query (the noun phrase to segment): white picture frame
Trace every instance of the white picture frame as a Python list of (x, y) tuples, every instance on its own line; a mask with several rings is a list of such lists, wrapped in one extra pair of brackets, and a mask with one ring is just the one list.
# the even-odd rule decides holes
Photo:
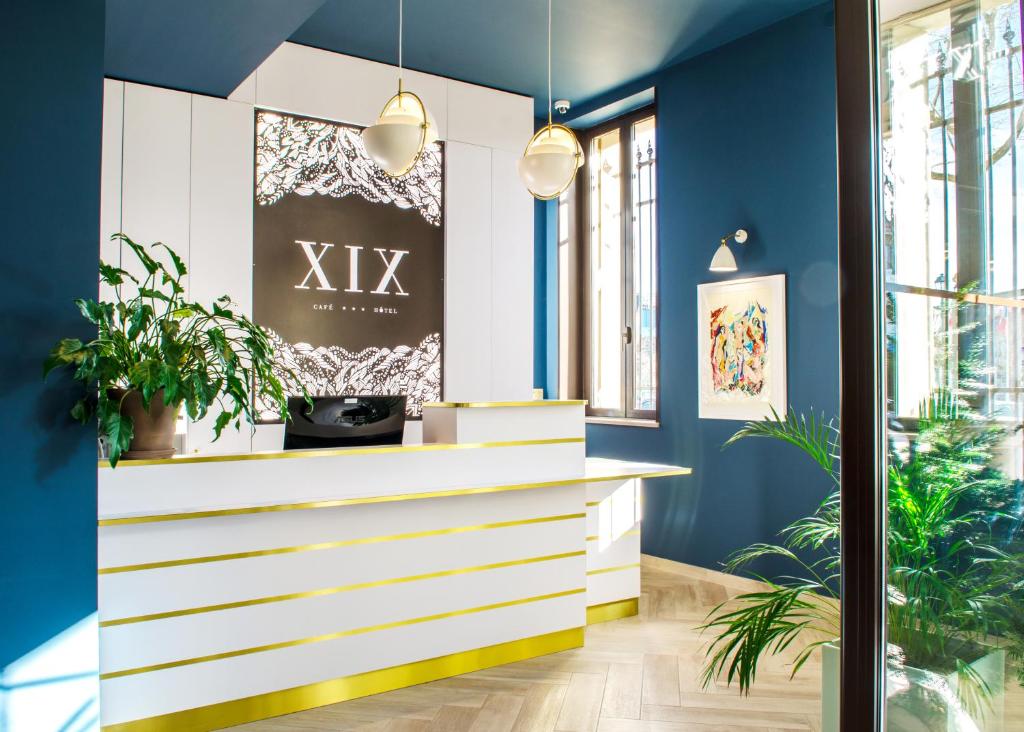
[(773, 408), (780, 417), (785, 417), (787, 409), (787, 362), (785, 274), (727, 280), (697, 285), (698, 387), (699, 419), (755, 421), (770, 417)]

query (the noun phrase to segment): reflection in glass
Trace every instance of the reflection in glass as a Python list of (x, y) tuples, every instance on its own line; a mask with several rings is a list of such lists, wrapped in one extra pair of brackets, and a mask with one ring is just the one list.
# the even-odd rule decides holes
[(1015, 728), (1007, 695), (1024, 700), (1021, 652), (1024, 648), (1024, 544), (1021, 540), (1022, 416), (1022, 332), (1021, 265), (1018, 238), (1021, 132), (1024, 127), (1020, 38), (1020, 9), (1017, 0), (976, 0), (945, 2), (904, 15), (907, 4), (881, 0), (882, 228), (885, 276), (888, 478), (887, 729), (892, 730), (999, 730)]

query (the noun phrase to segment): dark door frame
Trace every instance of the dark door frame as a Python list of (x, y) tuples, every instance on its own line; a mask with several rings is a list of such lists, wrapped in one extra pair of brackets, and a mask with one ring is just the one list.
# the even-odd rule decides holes
[[(880, 128), (878, 98), (878, 0), (834, 0), (837, 88), (836, 93), (839, 232), (841, 419), (841, 668), (840, 716), (842, 732), (883, 732), (885, 713), (885, 610), (886, 562), (885, 407), (883, 359), (883, 288), (877, 198)], [(1024, 19), (1024, 0), (1020, 2)]]
[(841, 429), (841, 676), (840, 715), (842, 732), (882, 732), (884, 711), (885, 575), (884, 387), (882, 365), (882, 276), (878, 237), (877, 193), (879, 124), (877, 70), (877, 0), (834, 0), (837, 86), (837, 135), (840, 305)]

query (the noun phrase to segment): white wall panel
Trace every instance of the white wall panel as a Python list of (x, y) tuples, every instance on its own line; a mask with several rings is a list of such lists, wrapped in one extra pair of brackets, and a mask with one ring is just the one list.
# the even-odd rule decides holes
[(577, 589), (584, 572), (583, 557), (572, 557), (538, 563), (380, 586), (345, 592), (101, 628), (101, 661), (104, 672), (136, 668), (375, 626)]
[(527, 399), (515, 400), (530, 402), (530, 406), (496, 406), (480, 407), (426, 406), (423, 411), (424, 435), (429, 443), (468, 443), (515, 440), (520, 439), (555, 439), (567, 437), (585, 438), (584, 404), (557, 404), (546, 402), (531, 402)]
[(492, 297), (491, 228), (491, 151), (486, 148), (450, 141), (446, 146), (446, 284), (444, 366), (444, 399), (451, 401), (491, 401), (492, 341), (493, 328), (491, 317)]
[[(191, 173), (190, 208), (189, 212), (190, 244), (188, 292), (190, 298), (206, 305), (222, 295), (229, 295), (242, 313), (252, 316), (252, 299), (253, 159), (254, 112), (250, 105), (196, 95), (192, 98)], [(188, 453), (221, 454), (248, 452), (251, 448), (250, 428), (244, 421), (240, 431), (230, 427), (224, 430), (220, 439), (215, 442), (213, 430), (216, 413), (198, 422), (189, 424), (186, 447)]]
[[(498, 522), (518, 521), (546, 516), (562, 516), (580, 513), (583, 500), (583, 484), (566, 486), (447, 497), (430, 506), (421, 501), (407, 501), (353, 505), (316, 509), (210, 517), (204, 519), (106, 526), (99, 528), (98, 563), (101, 568), (270, 549), (365, 538), (398, 535), (430, 529), (469, 527)], [(429, 527), (424, 523), (427, 516), (431, 519)]]
[(526, 400), (532, 398), (533, 380), (533, 304), (534, 258), (533, 199), (522, 184), (516, 171), (517, 154), (495, 149), (492, 153), (492, 222), (492, 326), (495, 336), (492, 343), (492, 400)]
[(592, 606), (620, 600), (640, 597), (641, 585), (641, 572), (639, 567), (636, 567), (617, 571), (587, 576), (587, 586), (586, 601), (588, 606)]
[[(115, 266), (120, 266), (120, 244), (111, 241), (111, 235), (121, 231), (121, 177), (124, 98), (124, 82), (106, 79), (104, 83), (101, 173), (101, 198), (99, 244), (100, 260)], [(101, 284), (99, 293), (102, 300), (112, 301), (115, 297), (112, 287)]]
[[(141, 242), (165, 241), (179, 252), (190, 266), (193, 295), (204, 298), (227, 291), (251, 308), (252, 104), (361, 125), (371, 124), (397, 83), (395, 67), (287, 43), (281, 46), (231, 94), (231, 102), (111, 80), (105, 123), (102, 232), (121, 229)], [(469, 401), (530, 398), (532, 382), (532, 205), (515, 172), (515, 161), (532, 130), (532, 99), (416, 72), (406, 71), (406, 86), (420, 95), (435, 118), (443, 140), (448, 138), (446, 168), (446, 311), (444, 399)], [(209, 430), (203, 425), (190, 429), (188, 452), (213, 453), (280, 448), (280, 428), (261, 429), (256, 436), (232, 433), (211, 445)], [(422, 441), (421, 424), (409, 425), (406, 444)], [(123, 90), (123, 130), (120, 121), (117, 90)], [(110, 249), (103, 257), (117, 261), (117, 252)]]
[(257, 72), (253, 71), (228, 97), (228, 100), (254, 105), (256, 101), (256, 78)]
[[(102, 604), (100, 619), (104, 621), (352, 585), (579, 551), (583, 550), (584, 522), (581, 518), (337, 547), (99, 575), (99, 585)], [(222, 614), (204, 614), (199, 623), (212, 622)], [(434, 523), (425, 516), (424, 531)], [(472, 574), (482, 581), (483, 573)], [(196, 546), (200, 556), (206, 551)], [(435, 504), (434, 512), (444, 509)]]
[(371, 669), (384, 668), (569, 628), (581, 627), (585, 622), (584, 595), (580, 593), (558, 598), (317, 643), (101, 681), (104, 703), (101, 711), (103, 724), (107, 725), (264, 693), (282, 688), (281, 669), (289, 669), (288, 686), (297, 686), (359, 673)]
[(582, 441), (541, 444), (519, 444), (453, 449), (442, 446), (438, 449), (378, 448), (372, 450), (328, 451), (286, 455), (277, 459), (197, 462), (175, 461), (153, 465), (133, 466), (127, 462), (115, 469), (100, 468), (99, 516), (109, 518), (271, 504), (406, 494), (413, 492), (556, 480), (583, 476), (586, 444)]
[(449, 80), (448, 85), (448, 139), (503, 150), (517, 156), (522, 154), (534, 131), (533, 98), (499, 91), (480, 86)]
[[(124, 119), (122, 181), (122, 230), (137, 243), (147, 245), (160, 241), (171, 247), (188, 263), (189, 241), (191, 95), (127, 82), (124, 86)], [(140, 275), (141, 267), (133, 266), (134, 256), (124, 248), (122, 262), (126, 269)]]

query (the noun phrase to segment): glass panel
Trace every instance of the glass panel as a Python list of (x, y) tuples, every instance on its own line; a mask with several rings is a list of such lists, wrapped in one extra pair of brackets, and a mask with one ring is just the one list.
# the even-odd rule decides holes
[(623, 410), (623, 347), (622, 290), (623, 286), (622, 223), (622, 200), (620, 184), (621, 160), (620, 134), (617, 128), (592, 140), (588, 166), (590, 174), (590, 310), (590, 406), (597, 409)]
[(632, 198), (633, 292), (633, 359), (634, 379), (633, 410), (655, 410), (657, 406), (657, 264), (656, 260), (657, 242), (655, 120), (653, 116), (632, 125), (633, 151), (631, 157)]
[(558, 200), (558, 241), (557, 245), (558, 271), (558, 399), (569, 399), (569, 377), (570, 357), (569, 350), (570, 338), (569, 305), (570, 290), (569, 281), (570, 274), (569, 201), (570, 197), (568, 193), (563, 193)]
[(882, 230), (886, 280), (886, 359), (888, 475), (887, 729), (892, 730), (1005, 730), (1022, 728), (1024, 624), (1024, 557), (1022, 496), (1022, 376), (1024, 301), (1020, 296), (1021, 266), (1018, 236), (1021, 135), (1024, 125), (1018, 0), (953, 0), (906, 14), (907, 2), (881, 0)]

